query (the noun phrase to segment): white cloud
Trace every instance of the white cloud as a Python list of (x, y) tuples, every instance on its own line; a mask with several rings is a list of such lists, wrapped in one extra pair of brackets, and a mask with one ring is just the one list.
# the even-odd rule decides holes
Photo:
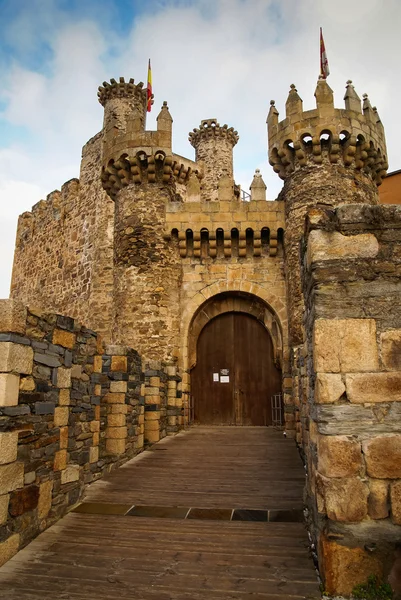
[[(323, 26), (331, 73), (329, 83), (334, 90), (337, 106), (342, 107), (345, 81), (351, 77), (360, 96), (367, 91), (373, 103), (377, 105), (387, 132), (390, 169), (401, 168), (401, 156), (397, 135), (401, 122), (398, 106), (401, 84), (396, 76), (401, 45), (398, 28), (401, 18), (401, 4), (396, 0), (387, 0), (385, 8), (380, 0), (320, 0), (285, 0), (201, 0), (188, 6), (181, 2), (150, 2), (148, 11), (136, 19), (128, 35), (120, 38), (114, 30), (112, 17), (104, 29), (87, 15), (74, 21), (59, 10), (58, 3), (50, 0), (36, 0), (10, 29), (13, 36), (21, 36), (24, 47), (33, 49), (42, 40), (50, 50), (45, 67), (39, 72), (22, 67), (15, 58), (6, 74), (3, 93), (9, 101), (4, 116), (12, 124), (27, 128), (35, 143), (16, 140), (13, 146), (0, 151), (0, 205), (7, 204), (7, 231), (15, 227), (17, 215), (68, 179), (78, 176), (81, 146), (102, 127), (102, 110), (96, 99), (97, 87), (105, 79), (122, 75), (145, 81), (148, 57), (152, 59), (155, 104), (147, 128), (155, 128), (155, 119), (163, 100), (167, 99), (174, 122), (174, 151), (192, 157), (193, 153), (186, 135), (205, 118), (214, 117), (238, 130), (241, 138), (234, 152), (236, 179), (247, 190), (255, 168), (261, 168), (271, 198), (277, 195), (282, 184), (267, 163), (267, 139), (265, 122), (270, 99), (274, 98), (282, 118), (289, 85), (295, 83), (307, 109), (314, 106), (313, 94), (319, 69), (319, 26)], [(6, 262), (12, 254), (14, 233), (1, 243), (7, 246)], [(7, 275), (2, 272), (0, 297), (8, 294)]]

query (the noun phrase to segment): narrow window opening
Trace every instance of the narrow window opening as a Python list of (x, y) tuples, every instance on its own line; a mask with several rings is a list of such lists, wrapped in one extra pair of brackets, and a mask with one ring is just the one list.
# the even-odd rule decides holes
[(207, 258), (209, 253), (209, 232), (206, 228), (202, 228), (204, 229), (201, 229), (201, 258)]
[(187, 251), (187, 256), (192, 257), (193, 257), (193, 250), (194, 246), (193, 239), (193, 232), (191, 229), (187, 229), (186, 231)]
[(239, 233), (237, 228), (232, 228), (231, 231), (231, 256), (234, 257), (238, 257), (239, 241)]
[(261, 241), (262, 255), (267, 256), (269, 253), (269, 246), (270, 232), (269, 228), (265, 227), (261, 229)]
[(247, 257), (252, 256), (253, 256), (254, 250), (254, 234), (253, 229), (247, 227), (246, 232), (246, 253)]
[(223, 258), (224, 256), (224, 232), (222, 228), (218, 228), (216, 231), (216, 242), (217, 254), (217, 258)]

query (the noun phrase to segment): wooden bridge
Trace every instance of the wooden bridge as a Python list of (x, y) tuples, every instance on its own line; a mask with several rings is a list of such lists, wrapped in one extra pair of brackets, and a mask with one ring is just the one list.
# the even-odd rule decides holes
[(302, 521), (302, 494), (304, 471), (293, 441), (285, 439), (279, 431), (262, 427), (194, 427), (172, 438), (166, 438), (123, 466), (108, 477), (91, 485), (82, 504), (42, 534), (0, 569), (0, 597), (5, 600), (126, 600), (231, 600), (254, 599), (277, 600), (320, 599), (315, 569), (309, 554), (307, 533)]

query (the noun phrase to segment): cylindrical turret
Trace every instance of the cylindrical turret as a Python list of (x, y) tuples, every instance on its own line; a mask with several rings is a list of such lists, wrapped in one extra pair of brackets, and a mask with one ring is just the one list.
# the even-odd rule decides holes
[(203, 169), (203, 177), (201, 181), (201, 200), (214, 201), (218, 199), (218, 190), (219, 182), (222, 177), (228, 178), (234, 185), (233, 174), (233, 148), (238, 141), (239, 137), (237, 132), (231, 127), (229, 129), (227, 125), (220, 126), (216, 119), (202, 120), (199, 129), (195, 129), (189, 133), (189, 141), (196, 151), (196, 161), (202, 165)]
[(101, 179), (103, 187), (115, 203), (114, 236), (114, 289), (113, 304), (114, 308), (113, 341), (136, 348), (145, 359), (161, 358), (172, 359), (177, 343), (176, 337), (179, 329), (179, 303), (181, 264), (174, 242), (165, 238), (165, 220), (166, 204), (176, 199), (178, 185), (186, 184), (191, 175), (191, 168), (182, 164), (171, 153), (172, 119), (165, 101), (158, 117), (158, 128), (156, 132), (144, 132), (146, 96), (141, 84), (134, 86), (132, 79), (127, 85), (123, 81), (116, 85), (100, 87), (99, 100), (105, 107), (104, 145)]
[(103, 142), (104, 140), (103, 157), (107, 160), (112, 156), (115, 146), (121, 146), (125, 141), (127, 146), (130, 138), (137, 133), (145, 131), (147, 94), (146, 89), (143, 88), (143, 83), (134, 84), (134, 79), (130, 79), (129, 82), (125, 82), (124, 78), (121, 76), (118, 83), (115, 79), (110, 79), (110, 83), (105, 82), (98, 89), (98, 98), (100, 103), (104, 108)]
[(377, 113), (365, 97), (362, 114), (360, 101), (350, 81), (348, 81), (345, 99), (345, 109), (334, 109), (333, 93), (326, 80), (319, 78), (315, 93), (317, 108), (303, 113), (302, 101), (292, 84), (286, 105), (286, 119), (279, 123), (278, 113), (273, 100), (267, 120), (269, 143), (269, 162), (284, 181), (284, 187), (280, 197), (285, 200), (286, 230), (285, 236), (287, 285), (290, 329), (290, 340), (294, 346), (303, 342), (302, 323), (304, 308), (300, 279), (299, 244), (303, 233), (305, 216), (309, 208), (319, 205), (332, 206), (342, 203), (359, 203), (376, 204), (378, 200), (377, 188), (387, 171), (386, 146), (383, 128)]

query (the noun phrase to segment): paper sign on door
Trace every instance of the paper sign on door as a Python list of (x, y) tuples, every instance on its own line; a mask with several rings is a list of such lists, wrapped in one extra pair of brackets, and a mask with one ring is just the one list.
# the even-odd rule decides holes
[(223, 383), (229, 383), (230, 380), (229, 375), (229, 369), (221, 369), (220, 372), (220, 382)]
[(213, 373), (213, 382), (219, 382), (219, 373)]

